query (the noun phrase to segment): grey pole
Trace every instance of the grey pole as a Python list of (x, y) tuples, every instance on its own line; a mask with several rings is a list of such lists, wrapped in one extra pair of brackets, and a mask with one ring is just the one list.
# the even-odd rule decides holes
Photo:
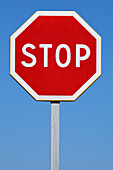
[(60, 102), (56, 102), (58, 101), (54, 102), (51, 102), (51, 170), (59, 170), (59, 108)]

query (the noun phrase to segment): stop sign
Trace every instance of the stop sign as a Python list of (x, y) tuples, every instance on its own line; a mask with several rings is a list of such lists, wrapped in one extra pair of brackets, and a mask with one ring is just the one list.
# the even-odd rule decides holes
[(10, 73), (17, 81), (21, 86), (25, 88), (27, 92), (31, 94), (36, 100), (43, 100), (56, 101), (54, 100), (62, 101), (66, 101), (75, 100), (96, 80), (101, 74), (101, 38), (80, 16), (76, 12), (70, 11), (50, 12), (37, 12), (20, 27), (11, 37), (11, 45), (10, 68)]

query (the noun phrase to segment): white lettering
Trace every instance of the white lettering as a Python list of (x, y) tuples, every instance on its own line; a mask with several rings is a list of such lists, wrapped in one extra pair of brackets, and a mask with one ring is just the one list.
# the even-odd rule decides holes
[[(63, 68), (68, 66), (70, 62), (71, 58), (71, 54), (69, 46), (65, 44), (61, 44), (57, 47), (56, 52), (56, 62), (58, 65), (59, 66)], [(61, 64), (59, 55), (61, 48), (65, 48), (67, 52), (67, 59), (65, 63), (62, 63)]]
[[(87, 46), (83, 44), (76, 44), (76, 67), (80, 67), (80, 61), (82, 61), (88, 59), (88, 58), (90, 55), (90, 48)], [(80, 49), (82, 48), (86, 50), (86, 54), (84, 56), (80, 57)]]
[(32, 54), (26, 51), (26, 50), (29, 46), (31, 49), (35, 49), (36, 48), (33, 44), (27, 43), (29, 44), (25, 44), (22, 49), (23, 54), (24, 54), (32, 59), (32, 62), (31, 63), (27, 63), (24, 61), (21, 62), (23, 66), (28, 67), (33, 67), (36, 63), (36, 57)]
[(40, 49), (41, 48), (44, 48), (44, 67), (48, 67), (48, 48), (52, 48), (52, 44), (39, 44)]

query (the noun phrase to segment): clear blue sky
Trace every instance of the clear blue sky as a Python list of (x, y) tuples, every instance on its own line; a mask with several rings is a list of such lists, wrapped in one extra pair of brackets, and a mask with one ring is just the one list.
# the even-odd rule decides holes
[(50, 102), (37, 102), (13, 79), (9, 74), (9, 37), (33, 14), (38, 10), (74, 10), (98, 33), (102, 38), (102, 76), (83, 94), (74, 102), (61, 102), (60, 109), (60, 170), (113, 170), (113, 0), (94, 0), (96, 1), (88, 0), (59, 0), (55, 1), (51, 0), (22, 0), (16, 1), (12, 0), (8, 1), (5, 0), (0, 2), (0, 20), (1, 24), (0, 31), (0, 37), (1, 41), (0, 46), (0, 55), (1, 59), (0, 66), (0, 170), (50, 170)]

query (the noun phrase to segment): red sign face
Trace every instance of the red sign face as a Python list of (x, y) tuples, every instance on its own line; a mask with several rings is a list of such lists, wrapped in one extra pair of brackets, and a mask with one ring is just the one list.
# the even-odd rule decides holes
[(74, 100), (88, 88), (101, 74), (101, 39), (99, 35), (84, 21), (74, 12), (37, 12), (20, 28), (11, 37), (11, 63), (10, 74), (37, 100), (57, 100), (61, 101), (66, 100)]

